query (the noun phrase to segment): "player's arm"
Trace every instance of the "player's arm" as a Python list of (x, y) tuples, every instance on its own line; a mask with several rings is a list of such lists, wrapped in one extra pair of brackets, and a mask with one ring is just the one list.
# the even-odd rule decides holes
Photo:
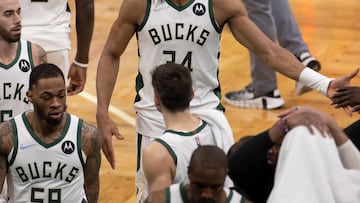
[(12, 127), (9, 121), (4, 121), (6, 122), (0, 123), (0, 191), (1, 191), (6, 177), (7, 175), (7, 169), (8, 165), (7, 158), (13, 146), (13, 132)]
[(165, 203), (166, 199), (166, 197), (165, 190), (161, 190), (159, 191), (151, 192), (145, 200), (144, 203)]
[(76, 9), (76, 25), (77, 45), (77, 49), (75, 59), (78, 62), (85, 64), (87, 64), (89, 59), (89, 51), (94, 28), (94, 0), (77, 0), (75, 1)]
[(71, 65), (67, 76), (69, 79), (68, 95), (74, 95), (80, 93), (84, 89), (86, 80), (86, 76), (89, 58), (89, 51), (94, 28), (94, 0), (75, 0), (76, 12), (76, 23), (77, 46), (76, 53), (74, 61)]
[(215, 17), (218, 23), (228, 23), (233, 34), (236, 40), (249, 49), (258, 55), (268, 66), (281, 73), (295, 80), (298, 80), (300, 73), (305, 67), (288, 51), (282, 48), (267, 37), (248, 17), (246, 9), (244, 5), (241, 1), (233, 0), (214, 0), (214, 5), (213, 3)]
[(47, 56), (45, 50), (40, 46), (36, 44), (32, 43), (31, 44), (32, 53), (32, 57), (34, 64), (34, 66), (36, 66), (40, 64), (48, 62), (47, 61)]
[(116, 124), (111, 120), (108, 113), (108, 109), (119, 69), (120, 57), (124, 51), (128, 43), (134, 34), (136, 30), (137, 25), (142, 22), (145, 14), (146, 5), (146, 1), (142, 0), (124, 0), (121, 6), (118, 17), (113, 24), (109, 35), (99, 61), (96, 80), (97, 100), (97, 112), (96, 116), (97, 120), (97, 125), (100, 130), (102, 135), (104, 138), (103, 152), (112, 167), (115, 168), (115, 156), (113, 151), (111, 138), (114, 134), (119, 139), (123, 139), (123, 138), (118, 131)]
[(87, 198), (89, 203), (97, 202), (99, 194), (99, 172), (101, 161), (101, 153), (100, 151), (102, 143), (102, 139), (99, 132), (95, 127), (85, 123), (83, 123), (82, 130), (82, 148), (84, 152), (87, 156), (84, 172), (84, 181), (85, 179), (84, 185)]
[(171, 185), (172, 181), (175, 176), (176, 168), (174, 161), (167, 150), (163, 145), (158, 142), (154, 141), (144, 149), (142, 160), (143, 168), (146, 179), (147, 180), (149, 193), (155, 191), (163, 189)]

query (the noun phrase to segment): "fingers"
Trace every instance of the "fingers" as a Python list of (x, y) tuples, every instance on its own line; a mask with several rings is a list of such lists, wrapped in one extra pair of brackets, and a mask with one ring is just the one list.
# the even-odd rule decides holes
[(359, 72), (359, 68), (356, 68), (353, 72), (348, 75), (347, 77), (350, 79), (354, 78)]
[(115, 170), (115, 157), (112, 145), (112, 141), (110, 136), (110, 139), (106, 138), (105, 140), (104, 138), (104, 143), (102, 147), (103, 152), (107, 160), (110, 164), (113, 170), (114, 168)]
[(67, 88), (67, 92), (69, 96), (70, 96), (78, 94), (83, 91), (84, 87), (84, 84), (78, 83), (70, 82), (69, 86)]
[(298, 110), (300, 110), (301, 107), (300, 106), (297, 106), (290, 108), (284, 111), (279, 114), (278, 115), (279, 118), (284, 118), (288, 116)]
[(347, 106), (343, 107), (343, 109), (347, 115), (351, 117), (352, 115), (352, 110), (350, 106)]

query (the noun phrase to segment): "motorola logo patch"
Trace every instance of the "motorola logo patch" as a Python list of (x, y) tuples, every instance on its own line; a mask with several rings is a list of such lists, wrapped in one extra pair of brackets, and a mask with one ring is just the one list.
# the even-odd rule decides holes
[(204, 5), (200, 3), (196, 3), (193, 7), (193, 11), (195, 15), (201, 16), (205, 14), (206, 10), (206, 9)]
[(64, 141), (61, 148), (62, 150), (65, 154), (70, 154), (74, 152), (75, 150), (75, 146), (73, 142), (69, 141), (65, 141), (65, 143)]
[(19, 69), (23, 72), (27, 72), (31, 69), (30, 67), (30, 63), (26, 60), (22, 59), (20, 60), (18, 66), (19, 64)]

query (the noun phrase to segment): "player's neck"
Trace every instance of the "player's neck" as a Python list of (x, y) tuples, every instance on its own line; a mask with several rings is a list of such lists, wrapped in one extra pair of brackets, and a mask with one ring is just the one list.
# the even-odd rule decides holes
[(186, 111), (174, 113), (168, 112), (163, 112), (163, 114), (166, 126), (166, 129), (170, 130), (185, 131), (190, 131), (194, 130), (199, 127), (200, 123), (200, 119), (191, 114), (189, 110)]
[(188, 2), (192, 0), (169, 0), (172, 2), (176, 5), (179, 6), (183, 6)]
[(44, 120), (38, 117), (34, 112), (31, 112), (27, 114), (27, 118), (34, 132), (39, 139), (46, 143), (51, 143), (54, 141), (59, 137), (60, 137), (66, 121), (66, 116), (64, 115), (60, 123), (58, 124), (51, 124)]
[(18, 42), (9, 42), (2, 40), (0, 40), (0, 50), (3, 50), (1, 51), (0, 52), (0, 62), (3, 64), (10, 64), (15, 59), (17, 52), (18, 46)]

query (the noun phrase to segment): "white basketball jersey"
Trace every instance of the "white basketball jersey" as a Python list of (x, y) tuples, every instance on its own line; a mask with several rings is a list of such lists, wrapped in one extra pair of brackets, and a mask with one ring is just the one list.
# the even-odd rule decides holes
[(193, 87), (195, 92), (195, 96), (191, 103), (191, 108), (210, 109), (222, 108), (220, 101), (220, 89), (218, 77), (218, 63), (220, 48), (220, 35), (222, 27), (218, 26), (213, 17), (211, 0), (190, 0), (185, 6), (176, 6), (169, 0), (152, 0), (148, 2), (146, 15), (143, 22), (138, 28), (137, 33), (139, 52), (139, 73), (136, 80), (136, 84), (137, 96), (135, 100), (135, 108), (137, 112), (137, 127), (138, 133), (152, 137), (156, 137), (162, 134), (164, 127), (163, 119), (160, 113), (156, 109), (153, 101), (154, 97), (153, 89), (151, 81), (151, 71), (157, 66), (169, 62), (173, 62), (185, 65), (191, 70), (191, 74), (193, 78)]
[(9, 197), (11, 202), (21, 203), (22, 202), (74, 202), (78, 203), (86, 201), (84, 186), (84, 178), (83, 167), (86, 161), (86, 157), (81, 148), (81, 134), (82, 120), (69, 114), (66, 114), (66, 123), (60, 137), (50, 144), (45, 143), (38, 138), (29, 123), (26, 117), (26, 113), (22, 113), (10, 121), (14, 130), (14, 146), (8, 157), (9, 168), (8, 173)]
[[(169, 187), (165, 189), (166, 198), (166, 202), (169, 203), (184, 203), (188, 202), (185, 191), (184, 186), (181, 182), (180, 184), (174, 184)], [(226, 195), (226, 200), (223, 202), (230, 203), (241, 203), (245, 202), (245, 200), (240, 194), (233, 190), (231, 190), (225, 187), (223, 190), (224, 190)]]
[(18, 48), (15, 59), (11, 63), (7, 64), (0, 63), (0, 122), (8, 120), (17, 115), (21, 113), (32, 109), (32, 104), (28, 101), (26, 93), (28, 89), (29, 78), (31, 71), (34, 66), (32, 57), (31, 44), (30, 42), (21, 39), (18, 43)]
[(26, 39), (34, 43), (38, 44), (42, 47), (47, 51), (56, 51), (66, 49), (70, 49), (70, 40), (69, 36), (70, 28), (70, 22), (71, 16), (67, 0), (19, 0), (21, 6), (22, 12), (21, 14), (22, 18), (22, 38)]
[(196, 130), (189, 132), (183, 132), (171, 130), (166, 130), (164, 134), (154, 140), (164, 145), (163, 146), (167, 149), (169, 153), (172, 157), (176, 166), (176, 171), (173, 183), (178, 183), (182, 182), (187, 183), (189, 182), (187, 172), (187, 168), (190, 162), (191, 155), (195, 149), (202, 145), (216, 145), (216, 141), (214, 136), (210, 127), (206, 122), (202, 121), (202, 123)]

